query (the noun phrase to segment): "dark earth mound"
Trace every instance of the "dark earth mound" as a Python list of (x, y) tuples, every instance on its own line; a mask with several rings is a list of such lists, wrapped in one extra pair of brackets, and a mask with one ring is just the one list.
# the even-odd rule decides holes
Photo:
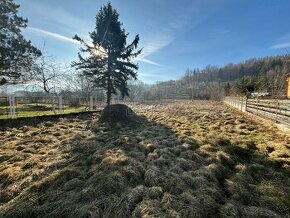
[(137, 117), (134, 111), (129, 107), (125, 105), (121, 104), (115, 104), (113, 105), (109, 105), (104, 108), (101, 114), (101, 116), (99, 120), (99, 122), (103, 123), (107, 123), (112, 124), (120, 122), (123, 123), (135, 121), (137, 118)]

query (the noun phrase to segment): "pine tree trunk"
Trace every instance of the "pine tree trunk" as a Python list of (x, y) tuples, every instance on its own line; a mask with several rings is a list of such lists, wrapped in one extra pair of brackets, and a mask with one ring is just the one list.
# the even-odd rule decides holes
[(107, 90), (107, 105), (110, 105), (111, 101), (112, 87), (112, 83), (111, 78), (112, 77), (108, 76), (107, 81), (108, 85)]
[(109, 72), (107, 79), (107, 85), (108, 83), (107, 92), (107, 105), (110, 105), (111, 102), (112, 84), (110, 73), (111, 73), (111, 54), (109, 50), (108, 55), (108, 74)]
[(107, 105), (110, 105), (111, 99), (111, 91), (109, 88), (107, 91)]

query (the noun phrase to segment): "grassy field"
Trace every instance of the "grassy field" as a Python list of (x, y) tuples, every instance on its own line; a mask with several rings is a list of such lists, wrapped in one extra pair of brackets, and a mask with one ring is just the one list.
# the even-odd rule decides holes
[[(17, 117), (30, 117), (48, 115), (53, 115), (55, 114), (53, 110), (52, 109), (51, 105), (47, 104), (18, 104), (16, 108)], [(65, 105), (63, 109), (63, 113), (66, 114), (71, 113), (75, 113), (85, 111), (89, 109), (84, 106), (74, 107)], [(9, 119), (10, 117), (9, 110), (9, 106), (0, 106), (0, 119)], [(55, 113), (58, 113), (57, 109)]]
[[(273, 127), (267, 127), (219, 103), (207, 101), (184, 102), (180, 102), (154, 105), (141, 105), (132, 107), (142, 122), (128, 126), (120, 124), (111, 127), (96, 123), (100, 114), (83, 114), (77, 117), (61, 118), (54, 122), (48, 121), (7, 129), (0, 133), (0, 217), (248, 217), (290, 217), (290, 136), (285, 135)], [(85, 128), (91, 119), (94, 124), (91, 129)]]

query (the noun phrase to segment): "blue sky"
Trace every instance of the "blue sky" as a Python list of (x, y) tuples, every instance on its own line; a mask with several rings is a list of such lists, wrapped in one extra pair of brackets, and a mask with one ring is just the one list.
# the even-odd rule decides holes
[[(231, 62), (236, 63), (252, 57), (261, 57), (280, 54), (287, 54), (290, 50), (290, 0), (184, 0), (180, 1), (172, 0), (111, 0), (113, 7), (117, 9), (120, 14), (120, 19), (123, 23), (126, 31), (130, 33), (129, 41), (138, 33), (140, 36), (140, 47), (143, 47), (143, 54), (138, 58), (139, 68), (139, 79), (147, 83), (180, 78), (188, 68), (204, 68), (207, 64), (221, 66)], [(37, 46), (42, 47), (45, 40), (45, 49), (51, 55), (55, 56), (58, 61), (69, 63), (77, 58), (77, 53), (80, 46), (71, 39), (76, 34), (88, 40), (88, 32), (94, 29), (95, 17), (101, 5), (107, 4), (105, 0), (18, 0), (21, 16), (28, 18), (28, 27), (22, 33)]]

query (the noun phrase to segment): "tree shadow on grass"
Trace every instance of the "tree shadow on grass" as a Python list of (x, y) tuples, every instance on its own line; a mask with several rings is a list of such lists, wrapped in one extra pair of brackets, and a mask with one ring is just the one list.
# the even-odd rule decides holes
[(281, 163), (273, 161), (260, 154), (253, 149), (233, 145), (227, 141), (214, 142), (205, 148), (192, 138), (180, 138), (173, 130), (166, 126), (147, 119), (145, 117), (137, 116), (138, 123), (124, 125), (118, 124), (112, 127), (100, 123), (93, 128), (94, 136), (90, 137), (83, 137), (79, 135), (70, 140), (68, 145), (60, 148), (59, 155), (63, 155), (66, 161), (62, 165), (51, 170), (46, 176), (34, 181), (32, 185), (21, 193), (18, 197), (2, 206), (1, 216), (10, 217), (170, 217), (254, 217), (258, 214), (265, 217), (272, 217), (278, 214), (289, 215), (289, 177), (286, 170), (282, 169)]

